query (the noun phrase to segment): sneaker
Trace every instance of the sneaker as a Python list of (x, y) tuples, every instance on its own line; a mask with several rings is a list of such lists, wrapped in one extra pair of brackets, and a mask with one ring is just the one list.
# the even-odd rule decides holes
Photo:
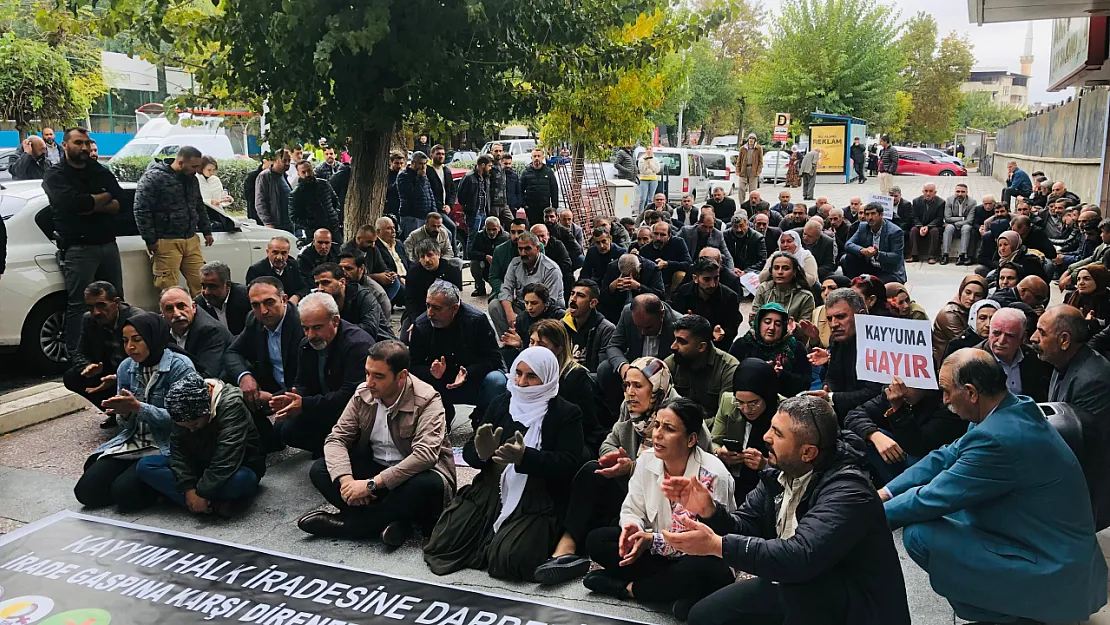
[(386, 526), (382, 531), (380, 537), (382, 543), (391, 548), (397, 548), (404, 544), (412, 533), (412, 523), (397, 521)]
[(566, 582), (584, 576), (590, 569), (590, 559), (574, 554), (570, 554), (551, 558), (537, 567), (533, 575), (536, 582), (542, 585), (552, 585)]
[(630, 597), (627, 590), (627, 582), (614, 577), (610, 575), (603, 570), (589, 572), (585, 577), (583, 581), (584, 586), (591, 591), (621, 599), (626, 599)]

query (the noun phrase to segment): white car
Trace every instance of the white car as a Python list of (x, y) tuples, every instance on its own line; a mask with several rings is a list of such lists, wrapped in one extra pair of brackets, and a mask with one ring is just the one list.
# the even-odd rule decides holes
[(941, 162), (946, 162), (956, 164), (962, 167), (964, 166), (962, 160), (954, 156), (948, 154), (942, 150), (934, 148), (917, 148), (921, 151), (931, 156)]
[(764, 152), (764, 161), (761, 173), (761, 178), (775, 183), (782, 180), (785, 180), (789, 164), (790, 152), (778, 150), (773, 150)]
[[(57, 262), (48, 199), (38, 180), (5, 184), (0, 194), (0, 216), (4, 220), (8, 234), (7, 267), (0, 284), (0, 352), (18, 351), (28, 370), (47, 372), (61, 370), (67, 359), (63, 334), (66, 299), (63, 276)], [(298, 253), (294, 234), (259, 226), (251, 220), (234, 218), (209, 206), (208, 211), (212, 224), (214, 246), (202, 248), (206, 260), (221, 260), (229, 265), (234, 280), (242, 283), (249, 265), (264, 258), (268, 242), (275, 235), (285, 236), (290, 242), (292, 255)], [(158, 293), (154, 286), (150, 259), (130, 212), (126, 210), (117, 227), (117, 243), (121, 254), (126, 302), (149, 311), (157, 311)], [(40, 229), (35, 217), (45, 210), (40, 220), (47, 226)], [(135, 188), (134, 183), (123, 183), (126, 192)]]

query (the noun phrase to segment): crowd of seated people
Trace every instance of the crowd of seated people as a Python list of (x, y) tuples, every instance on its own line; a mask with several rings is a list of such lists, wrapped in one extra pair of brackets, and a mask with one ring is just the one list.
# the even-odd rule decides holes
[[(1064, 188), (1035, 179), (1037, 198), (1003, 192), (1007, 202), (974, 201), (962, 184), (946, 202), (929, 183), (912, 202), (897, 192), (893, 211), (857, 199), (841, 210), (821, 198), (811, 211), (783, 192), (773, 207), (754, 196), (740, 207), (721, 198), (698, 209), (688, 197), (673, 212), (663, 197), (629, 224), (602, 218), (577, 225), (570, 211), (538, 211), (546, 223), (504, 217), (501, 164), (483, 162), (481, 193), (476, 195), (469, 258), (480, 307), (463, 301), (462, 264), (438, 207), (419, 218), (422, 176), (409, 176), (397, 191), (400, 211), (361, 228), (343, 247), (322, 227), (297, 260), (289, 257), (289, 240), (278, 236), (241, 282), (218, 260), (201, 268), (201, 295), (171, 286), (162, 292), (157, 313), (129, 307), (110, 282), (94, 281), (83, 291), (87, 308), (66, 386), (103, 408), (116, 434), (89, 456), (74, 495), (85, 506), (137, 510), (167, 500), (197, 515), (246, 515), (266, 473), (266, 454), (292, 446), (313, 458), (306, 477), (331, 507), (310, 512), (295, 522), (309, 536), (378, 541), (393, 550), (420, 533), (424, 561), (435, 575), (480, 568), (494, 578), (550, 585), (580, 581), (592, 592), (665, 608), (690, 623), (910, 623), (907, 593), (892, 529), (960, 618), (988, 623), (1083, 621), (1106, 603), (1107, 571), (1094, 531), (1110, 525), (1110, 501), (1101, 478), (1110, 408), (1110, 271), (1110, 221)], [(929, 323), (939, 390), (915, 389), (898, 377), (884, 385), (858, 377), (861, 314)], [(954, 249), (958, 266), (980, 261), (933, 318), (912, 297), (907, 261), (947, 262)], [(1036, 403), (1055, 402), (1089, 425), (1080, 450), (1067, 443)], [(475, 476), (461, 488), (453, 443)], [(1063, 305), (1049, 306), (1052, 284), (1064, 291)], [(455, 418), (460, 406), (471, 406), (469, 424)]]

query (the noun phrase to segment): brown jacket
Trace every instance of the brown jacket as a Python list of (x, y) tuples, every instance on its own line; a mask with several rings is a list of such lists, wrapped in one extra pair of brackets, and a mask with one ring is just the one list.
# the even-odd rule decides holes
[[(452, 448), (448, 437), (444, 408), (438, 392), (430, 385), (410, 374), (398, 402), (387, 413), (390, 434), (397, 449), (406, 458), (381, 473), (383, 488), (391, 489), (417, 474), (431, 469), (437, 472), (444, 481), (444, 505), (453, 498), (456, 487), (456, 471)], [(378, 404), (362, 382), (358, 387), (324, 444), (324, 455), (330, 476), (334, 480), (344, 475), (352, 475), (350, 454), (371, 454), (370, 437), (376, 418)]]
[(968, 319), (969, 309), (965, 307), (958, 301), (951, 301), (944, 306), (934, 319), (932, 330), (932, 337), (934, 362), (939, 366), (949, 342), (960, 336), (968, 326)]
[(753, 148), (752, 165), (750, 172), (746, 171), (747, 161), (748, 144), (746, 142), (740, 146), (735, 165), (738, 173), (741, 177), (750, 176), (760, 176), (763, 166), (763, 150), (762, 146), (758, 144)]

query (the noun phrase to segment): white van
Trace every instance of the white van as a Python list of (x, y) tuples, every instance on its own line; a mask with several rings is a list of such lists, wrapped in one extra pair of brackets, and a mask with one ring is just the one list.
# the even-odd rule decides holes
[(485, 144), (479, 154), (489, 154), (493, 144), (498, 143), (502, 145), (504, 153), (512, 156), (514, 164), (530, 164), (531, 152), (537, 146), (536, 139), (508, 139), (503, 140), (492, 141)]
[(739, 177), (735, 165), (735, 160), (738, 152), (733, 150), (700, 148), (695, 151), (701, 156), (710, 180), (710, 190), (719, 186), (724, 188), (727, 197), (734, 195), (739, 185)]
[(225, 131), (216, 120), (205, 120), (204, 124), (192, 125), (171, 124), (163, 117), (151, 120), (142, 126), (134, 138), (122, 147), (113, 157), (140, 156), (152, 156), (159, 159), (173, 157), (181, 146), (193, 146), (206, 155), (219, 159), (235, 158), (236, 154), (231, 142)]
[[(710, 197), (711, 181), (699, 150), (687, 148), (654, 147), (654, 154), (661, 166), (661, 184), (666, 182), (668, 202), (679, 203), (685, 194), (690, 194), (696, 202), (703, 202)], [(640, 147), (635, 150), (635, 159), (638, 163), (644, 152), (644, 148)]]

